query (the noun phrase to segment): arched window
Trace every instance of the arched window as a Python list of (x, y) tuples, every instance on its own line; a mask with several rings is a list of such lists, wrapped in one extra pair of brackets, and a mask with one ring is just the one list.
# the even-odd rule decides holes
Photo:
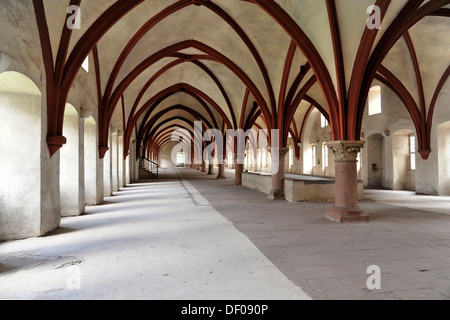
[(329, 125), (328, 121), (322, 113), (321, 116), (321, 128), (329, 127), (327, 126)]
[(322, 161), (323, 171), (324, 169), (329, 167), (329, 163), (328, 150), (327, 144), (325, 141), (322, 146), (322, 157), (323, 157)]
[(183, 152), (178, 152), (177, 155), (177, 166), (182, 165), (184, 165), (185, 161), (185, 156)]
[(262, 167), (265, 168), (266, 168), (267, 164), (267, 152), (265, 148), (263, 148), (262, 151)]
[(409, 145), (410, 163), (410, 170), (412, 171), (416, 170), (416, 150), (415, 152), (416, 146), (416, 139), (414, 135), (410, 135), (409, 138)]
[(289, 148), (289, 170), (291, 169), (293, 165), (294, 157), (293, 147), (291, 145)]
[(89, 70), (89, 56), (87, 56), (82, 65), (82, 67), (88, 74)]
[(368, 112), (369, 116), (379, 114), (382, 112), (381, 99), (381, 87), (379, 86), (375, 86), (370, 89), (369, 94), (368, 101), (369, 99), (369, 108)]

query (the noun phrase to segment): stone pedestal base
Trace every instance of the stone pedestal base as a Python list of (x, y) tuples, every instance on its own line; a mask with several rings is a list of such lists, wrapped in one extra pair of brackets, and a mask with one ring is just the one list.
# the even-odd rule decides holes
[[(237, 156), (235, 154), (235, 178), (233, 184), (233, 185), (237, 186), (242, 185), (242, 173), (244, 169), (244, 167), (243, 163), (239, 163), (238, 160)], [(242, 160), (241, 162), (243, 162)]]
[(222, 175), (218, 175), (217, 178), (218, 179), (227, 179), (227, 177)]
[(284, 200), (285, 198), (285, 194), (283, 189), (273, 189), (275, 190), (271, 190), (269, 196), (267, 197), (271, 200)]
[(325, 218), (335, 222), (342, 223), (353, 223), (370, 222), (370, 216), (362, 212), (364, 211), (359, 207), (347, 208), (334, 206), (325, 214)]

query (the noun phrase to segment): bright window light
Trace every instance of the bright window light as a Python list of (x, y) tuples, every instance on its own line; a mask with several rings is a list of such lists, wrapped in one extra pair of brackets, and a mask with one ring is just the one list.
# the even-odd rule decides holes
[(369, 111), (369, 116), (378, 114), (382, 113), (381, 102), (381, 87), (379, 86), (375, 86), (370, 89), (369, 94), (369, 108), (368, 113)]
[(264, 169), (267, 165), (267, 153), (266, 149), (263, 148), (262, 151), (262, 166)]
[(177, 165), (183, 165), (185, 161), (184, 153), (183, 152), (179, 152), (177, 155)]
[(294, 156), (293, 148), (292, 145), (289, 149), (289, 169), (293, 166)]
[(82, 65), (82, 67), (88, 74), (89, 70), (89, 55), (84, 61)]
[(416, 170), (416, 150), (415, 152), (416, 146), (416, 140), (415, 136), (411, 136), (409, 137), (410, 147), (410, 169), (412, 170)]
[(327, 120), (323, 114), (321, 114), (321, 128), (324, 128), (328, 126), (329, 124)]
[(329, 167), (329, 163), (328, 148), (326, 143), (323, 143), (323, 153), (322, 151), (323, 159), (322, 161), (323, 165), (323, 169), (324, 169)]
[(361, 153), (358, 153), (357, 156), (357, 161), (359, 164), (360, 169), (362, 169), (363, 165), (362, 161), (362, 157)]
[(314, 145), (312, 145), (312, 166), (315, 167), (316, 167), (317, 162), (316, 159), (316, 146)]

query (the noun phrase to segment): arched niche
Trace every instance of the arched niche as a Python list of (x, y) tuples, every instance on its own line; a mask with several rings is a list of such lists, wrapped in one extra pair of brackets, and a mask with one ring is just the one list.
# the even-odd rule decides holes
[(91, 116), (84, 120), (84, 171), (85, 193), (85, 205), (95, 205), (99, 203), (99, 198), (97, 192), (100, 187), (101, 182), (98, 175), (97, 170), (98, 163), (97, 132), (97, 124), (94, 118)]
[(12, 240), (42, 235), (41, 220), (41, 194), (42, 190), (41, 157), (41, 112), (42, 96), (38, 87), (26, 75), (12, 71), (0, 73), (0, 190), (0, 240)]
[(84, 124), (75, 107), (67, 102), (65, 109), (63, 133), (68, 142), (60, 149), (60, 191), (61, 217), (73, 216), (77, 216), (84, 212), (85, 203), (84, 184), (84, 137), (83, 130)]

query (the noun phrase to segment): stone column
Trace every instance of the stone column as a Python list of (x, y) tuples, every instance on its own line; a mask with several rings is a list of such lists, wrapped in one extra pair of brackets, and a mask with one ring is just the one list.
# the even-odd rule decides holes
[[(222, 159), (219, 159), (218, 172), (217, 180), (218, 179), (226, 179), (225, 170), (225, 156), (223, 156)], [(220, 161), (221, 160), (223, 161)]]
[(242, 175), (244, 168), (244, 156), (241, 157), (241, 158), (237, 155), (239, 154), (234, 154), (234, 161), (235, 175), (235, 179), (233, 185), (242, 185)]
[[(272, 200), (283, 199), (285, 198), (284, 190), (285, 166), (285, 159), (286, 155), (289, 151), (289, 148), (273, 148), (270, 152), (278, 152), (278, 160), (272, 155), (272, 187), (268, 198)], [(278, 167), (278, 169), (274, 174), (273, 172)]]
[(363, 210), (359, 207), (358, 202), (357, 156), (364, 144), (364, 141), (334, 141), (327, 144), (329, 148), (335, 155), (335, 206), (330, 211), (325, 214), (325, 217), (333, 221), (341, 223), (354, 222), (366, 222), (369, 220), (369, 216), (363, 213)]
[(209, 162), (208, 168), (208, 172), (207, 175), (214, 175), (214, 164), (212, 158)]
[(204, 159), (202, 159), (201, 172), (207, 172), (206, 167), (206, 163)]

